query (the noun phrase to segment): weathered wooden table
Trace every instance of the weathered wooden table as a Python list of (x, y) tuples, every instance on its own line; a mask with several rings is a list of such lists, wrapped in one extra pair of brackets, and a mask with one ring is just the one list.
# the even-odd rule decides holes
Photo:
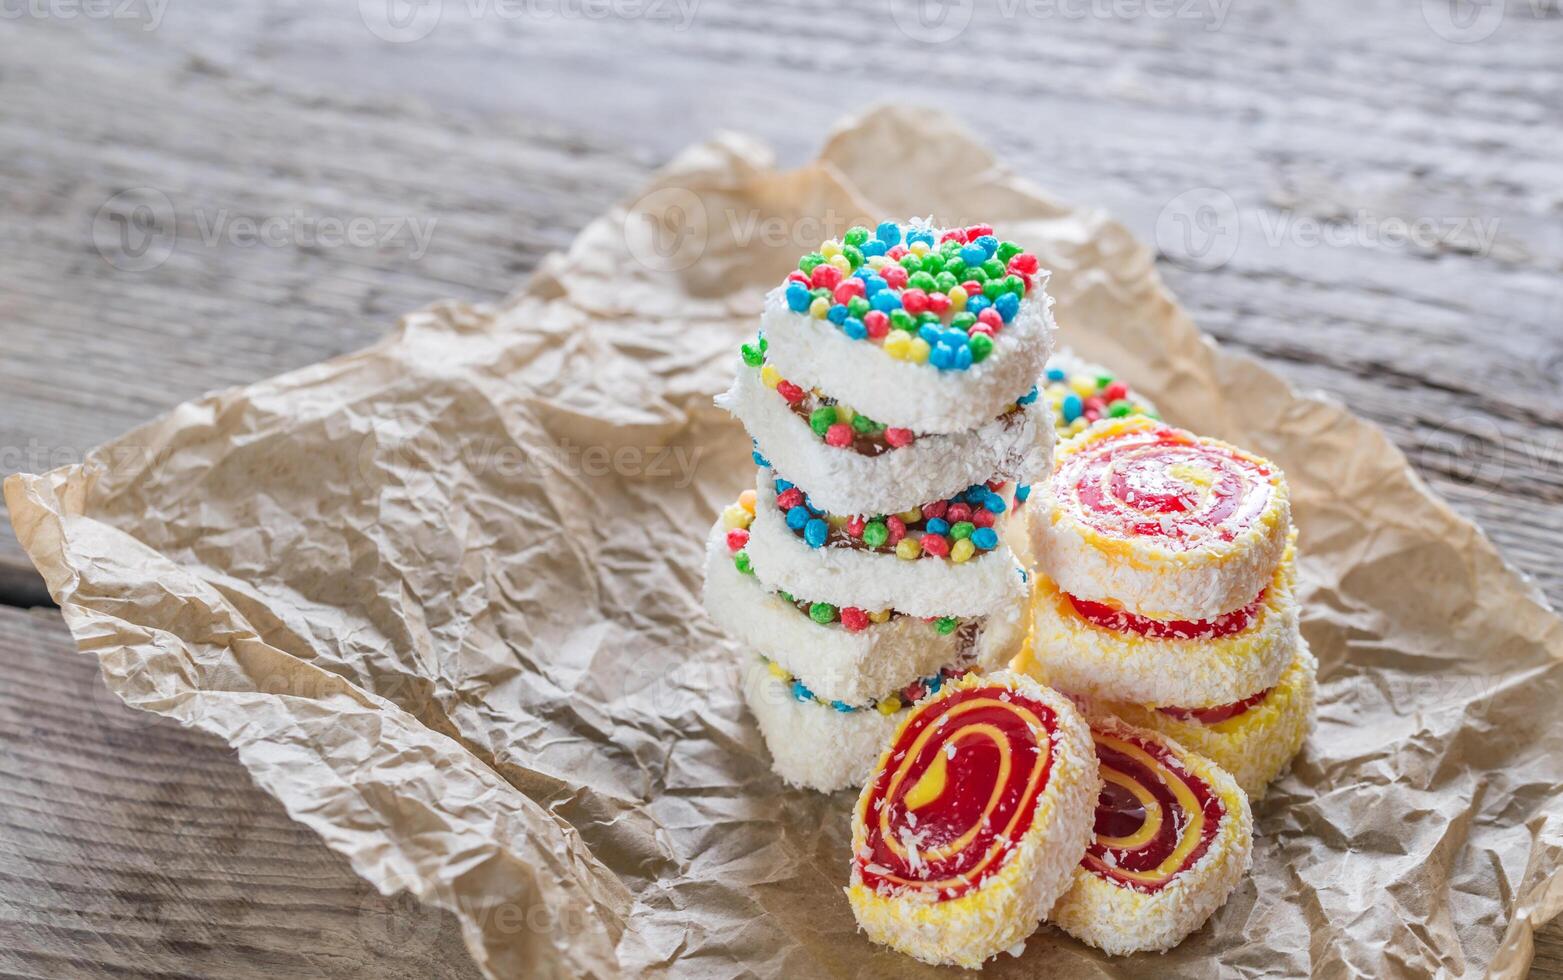
[[(1425, 478), (1486, 529), (1515, 564), (1563, 602), (1563, 90), (1563, 22), (1542, 3), (1350, 2), (1233, 6), (1221, 0), (952, 3), (921, 12), (888, 5), (637, 0), (456, 0), (168, 5), (165, 0), (32, 0), (0, 16), (0, 352), (0, 472), (47, 469), (195, 394), (307, 364), (376, 339), (400, 312), (446, 297), (493, 301), (678, 148), (724, 127), (754, 133), (800, 162), (842, 113), (884, 99), (954, 108), (1009, 161), (1058, 195), (1107, 207), (1164, 250), (1163, 273), (1205, 330), (1385, 426)], [(0, 974), (469, 976), (454, 919), (376, 894), (252, 783), (223, 745), (119, 706), (79, 655), (46, 595), (6, 529), (0, 543)], [(1563, 926), (1541, 933), (1534, 976), (1563, 976)], [(1186, 208), (1191, 190), (1241, 216), (1240, 232)]]

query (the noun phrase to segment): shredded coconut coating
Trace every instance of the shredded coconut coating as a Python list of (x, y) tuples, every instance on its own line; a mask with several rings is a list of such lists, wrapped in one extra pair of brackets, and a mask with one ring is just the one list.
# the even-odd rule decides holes
[[(915, 616), (899, 616), (852, 633), (839, 622), (817, 624), (790, 602), (764, 587), (755, 576), (738, 572), (725, 541), (726, 530), (719, 519), (708, 537), (704, 603), (709, 614), (735, 641), (778, 663), (818, 696), (860, 706), (952, 665), (958, 656), (958, 635), (939, 635), (933, 624)], [(984, 618), (974, 646), (975, 666), (980, 670), (996, 669), (1015, 655), (1027, 627), (1022, 604), (1015, 603)]]
[(1226, 810), (1215, 837), (1201, 858), (1158, 891), (1149, 893), (1111, 882), (1083, 867), (1077, 868), (1071, 888), (1048, 914), (1048, 920), (1074, 937), (1113, 955), (1170, 949), (1200, 927), (1225, 902), (1250, 866), (1252, 846), (1252, 818), (1248, 799), (1232, 777), (1214, 763), (1182, 747), (1167, 736), (1104, 718), (1094, 722), (1099, 730), (1121, 737), (1127, 736), (1162, 742), (1179, 755), (1187, 770), (1210, 786)]
[(787, 686), (770, 673), (763, 661), (750, 655), (743, 682), (744, 695), (772, 758), (772, 770), (791, 786), (829, 793), (860, 785), (866, 778), (905, 711), (888, 716), (872, 709), (846, 713), (812, 702), (801, 702), (794, 698)]
[[(1037, 700), (1053, 710), (1058, 722), (1051, 746), (1052, 766), (1047, 786), (1039, 793), (1032, 823), (1003, 868), (965, 895), (938, 903), (920, 895), (883, 895), (863, 885), (855, 860), (847, 895), (860, 927), (871, 939), (927, 963), (979, 969), (984, 961), (1019, 945), (1034, 931), (1042, 915), (1072, 883), (1075, 870), (1093, 838), (1094, 808), (1101, 786), (1092, 740), (1085, 720), (1068, 699), (1022, 675), (1003, 670), (985, 677), (969, 676), (945, 687), (940, 696), (964, 689), (997, 684)], [(870, 784), (865, 786), (853, 815), (853, 853), (866, 848)], [(887, 740), (875, 771), (891, 764), (889, 751), (900, 731)]]
[(1052, 299), (1045, 291), (1047, 272), (1039, 272), (1031, 293), (1021, 302), (1017, 316), (994, 337), (993, 351), (985, 360), (964, 371), (941, 371), (929, 365), (894, 359), (877, 345), (852, 340), (831, 322), (793, 312), (786, 303), (784, 286), (773, 290), (767, 296), (761, 327), (768, 344), (767, 357), (784, 377), (798, 385), (826, 392), (879, 422), (924, 433), (953, 433), (978, 428), (997, 417), (1035, 384), (1050, 355), (1053, 329)]
[[(1083, 599), (1115, 602), (1139, 615), (1160, 619), (1210, 619), (1248, 604), (1270, 578), (1286, 547), (1291, 527), (1289, 495), (1285, 479), (1272, 463), (1215, 439), (1199, 438), (1201, 444), (1229, 452), (1272, 470), (1271, 493), (1262, 514), (1227, 541), (1213, 535), (1193, 547), (1173, 548), (1150, 537), (1111, 535), (1092, 527), (1060, 500), (1056, 487), (1040, 488), (1035, 497), (1040, 513), (1031, 522), (1032, 548), (1041, 569), (1065, 591)], [(1091, 449), (1104, 440), (1163, 425), (1153, 419), (1141, 416), (1105, 420), (1060, 445), (1056, 453), (1055, 476), (1070, 456)]]
[[(1218, 638), (1160, 639), (1102, 627), (1081, 617), (1068, 599), (1048, 577), (1037, 574), (1033, 604), (1034, 628), (1031, 639), (1033, 673), (1045, 682), (1074, 695), (1147, 705), (1201, 708), (1233, 703), (1274, 685), (1296, 654), (1301, 641), (1295, 592), (1294, 550), (1289, 548), (1273, 571), (1264, 599), (1247, 628), (1235, 634)], [(1260, 592), (1257, 586), (1249, 600)]]
[(823, 443), (805, 420), (794, 414), (782, 397), (761, 382), (759, 368), (740, 367), (733, 387), (716, 401), (741, 421), (764, 458), (806, 491), (820, 508), (836, 514), (898, 513), (927, 502), (946, 498), (972, 485), (995, 479), (1026, 484), (1044, 479), (1052, 462), (1053, 428), (1049, 409), (1040, 399), (1015, 411), (1012, 418), (991, 417), (978, 427), (956, 433), (920, 435), (913, 444), (871, 457)]
[(1266, 698), (1238, 716), (1210, 725), (1175, 717), (1145, 705), (1109, 701), (1091, 702), (1087, 712), (1112, 714), (1133, 725), (1161, 732), (1226, 769), (1255, 804), (1263, 798), (1270, 783), (1288, 767), (1313, 727), (1317, 686), (1316, 679), (1317, 663), (1305, 641), (1300, 641), (1294, 658)]
[(749, 551), (757, 575), (767, 588), (838, 605), (870, 609), (893, 608), (914, 616), (983, 616), (1022, 604), (1026, 590), (1025, 578), (1005, 543), (962, 563), (927, 557), (907, 561), (893, 554), (830, 547), (812, 548), (789, 529), (776, 505), (772, 470), (763, 467), (758, 471), (756, 516), (750, 528)]

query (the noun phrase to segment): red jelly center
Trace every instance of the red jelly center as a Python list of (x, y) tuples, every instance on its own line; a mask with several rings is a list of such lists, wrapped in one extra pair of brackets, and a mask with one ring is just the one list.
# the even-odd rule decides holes
[(998, 685), (965, 690), (918, 707), (898, 735), (886, 766), (876, 772), (864, 813), (867, 851), (855, 857), (863, 884), (885, 893), (917, 889), (940, 901), (964, 895), (1001, 869), (1031, 825), (1038, 795), (1045, 789), (1051, 768), (1050, 732), (1055, 728), (1055, 717), (1047, 706)]
[(1199, 709), (1191, 709), (1175, 707), (1162, 707), (1158, 710), (1173, 717), (1206, 725), (1213, 725), (1241, 715), (1264, 700), (1274, 688), (1268, 688), (1243, 700), (1222, 705)]
[(1156, 741), (1094, 734), (1104, 785), (1096, 806), (1095, 837), (1081, 865), (1105, 879), (1149, 894), (1158, 891), (1205, 855), (1225, 816), (1224, 805), (1206, 783), (1187, 771), (1172, 751)]
[(1251, 625), (1264, 601), (1267, 590), (1263, 590), (1249, 605), (1209, 620), (1157, 620), (1139, 616), (1108, 604), (1067, 596), (1078, 615), (1097, 627), (1120, 632), (1131, 632), (1153, 639), (1214, 639), (1230, 636), (1246, 630)]

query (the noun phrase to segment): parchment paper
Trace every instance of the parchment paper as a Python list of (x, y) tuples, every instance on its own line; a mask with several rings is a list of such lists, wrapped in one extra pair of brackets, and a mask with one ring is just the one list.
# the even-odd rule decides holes
[(6, 481), (12, 519), (83, 650), (98, 657), (108, 686), (128, 703), (227, 738), (256, 780), (386, 894), (402, 889), (455, 912), (475, 961), (490, 975), (924, 976), (938, 972), (861, 939), (844, 898), (850, 793), (827, 798), (782, 787), (738, 698), (735, 654), (698, 607), (702, 537), (717, 510), (753, 479), (746, 435), (710, 403), (738, 365), (736, 345), (754, 333), (762, 294), (803, 250), (852, 224), (931, 213), (950, 224), (992, 219), (1002, 235), (1033, 244), (1053, 273), (1064, 344), (1119, 371), (1178, 423), (1258, 449), (1287, 468), (1302, 536), (1306, 634), (1321, 662), (1320, 723), (1291, 772), (1259, 807), (1254, 872), (1210, 924), (1170, 954), (1110, 960), (1043, 926), (1020, 959), (1000, 958), (987, 972), (1000, 976), (1208, 976), (1217, 959), (1229, 975), (1523, 975), (1534, 929), (1562, 908), (1563, 626), (1475, 528), (1431, 496), (1381, 432), (1202, 338), (1155, 277), (1151, 253), (1101, 213), (1047, 199), (944, 118), (879, 109), (841, 127), (813, 166), (777, 173), (763, 147), (734, 136), (689, 149), (634, 200), (598, 219), (498, 310), (447, 303), (407, 317), (393, 336), (366, 351), (183, 406), (59, 471)]

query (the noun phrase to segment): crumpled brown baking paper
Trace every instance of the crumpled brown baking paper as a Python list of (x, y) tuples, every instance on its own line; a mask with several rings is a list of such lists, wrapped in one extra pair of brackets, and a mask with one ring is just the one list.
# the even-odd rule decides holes
[(945, 119), (882, 109), (845, 124), (810, 167), (777, 173), (763, 147), (733, 136), (689, 149), (634, 201), (598, 219), (499, 310), (448, 303), (407, 317), (393, 337), (363, 352), (185, 405), (91, 454), (83, 464), (6, 482), (13, 522), (79, 642), (123, 700), (227, 738), (255, 779), (385, 893), (404, 888), (455, 913), (476, 963), (490, 975), (922, 976), (936, 972), (859, 937), (845, 899), (850, 793), (827, 798), (782, 787), (738, 698), (735, 654), (698, 606), (703, 536), (715, 513), (753, 478), (745, 433), (710, 404), (738, 364), (736, 345), (754, 333), (763, 293), (803, 250), (855, 223), (932, 213), (949, 224), (991, 219), (1005, 236), (1033, 244), (1051, 269), (1065, 344), (1120, 371), (1179, 423), (1265, 452), (1289, 472), (1302, 539), (1307, 635), (1322, 664), (1320, 723), (1291, 772), (1260, 806), (1253, 873), (1207, 926), (1170, 954), (1110, 960), (1044, 926), (1019, 957), (989, 966), (997, 976), (1209, 975), (1215, 957), (1231, 975), (1520, 975), (1527, 969), (1533, 928), (1563, 909), (1563, 626), (1475, 528), (1430, 495), (1380, 431), (1204, 340), (1158, 281), (1149, 251), (1102, 214), (1047, 199)]

